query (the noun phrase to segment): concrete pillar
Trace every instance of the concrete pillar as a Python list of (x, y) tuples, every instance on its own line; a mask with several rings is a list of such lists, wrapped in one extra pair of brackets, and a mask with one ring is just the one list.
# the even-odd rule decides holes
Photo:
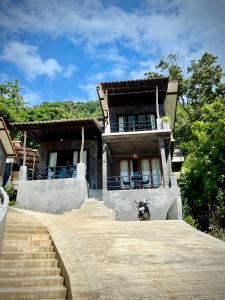
[(25, 166), (21, 166), (20, 169), (19, 177), (19, 181), (26, 181), (27, 179), (27, 167)]
[(77, 166), (77, 178), (85, 180), (86, 176), (86, 164), (84, 163), (78, 163)]
[(102, 183), (103, 191), (107, 191), (107, 147), (106, 143), (103, 143), (103, 150), (102, 165)]
[(164, 141), (163, 139), (159, 139), (160, 149), (161, 159), (162, 163), (163, 175), (164, 179), (164, 183), (165, 187), (168, 187), (169, 186), (168, 173), (166, 158), (165, 154), (165, 150)]
[(169, 152), (167, 160), (168, 175), (168, 180), (170, 181), (171, 180), (172, 172), (172, 164), (171, 155)]

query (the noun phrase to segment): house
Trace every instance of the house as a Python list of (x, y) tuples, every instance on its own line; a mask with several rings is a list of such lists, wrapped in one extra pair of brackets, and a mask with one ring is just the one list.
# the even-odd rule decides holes
[(92, 119), (85, 119), (81, 120), (59, 120), (38, 122), (18, 123), (12, 123), (13, 127), (24, 132), (25, 141), (27, 136), (39, 143), (39, 155), (38, 168), (34, 170), (26, 168), (26, 157), (20, 172), (20, 178), (17, 195), (17, 204), (28, 209), (40, 211), (45, 211), (53, 213), (60, 213), (71, 210), (73, 208), (79, 208), (81, 204), (88, 196), (88, 189), (94, 189), (101, 188), (101, 136), (102, 132), (100, 120)]
[(103, 149), (103, 198), (106, 205), (116, 210), (121, 220), (132, 220), (136, 219), (135, 202), (142, 200), (150, 202), (151, 215), (152, 219), (178, 219), (182, 218), (181, 211), (181, 203), (180, 192), (175, 179), (172, 173), (171, 162), (171, 145), (173, 142), (173, 132), (175, 121), (178, 85), (178, 81), (165, 78), (159, 78), (155, 79), (150, 79), (115, 82), (110, 82), (98, 84), (97, 89), (105, 121), (105, 130), (102, 135)]
[(22, 123), (16, 123), (12, 124), (16, 129), (24, 132), (24, 141), (27, 135), (39, 144), (39, 156), (38, 169), (28, 171), (24, 161), (20, 174), (20, 180), (18, 188), (17, 203), (23, 207), (35, 210), (59, 213), (79, 207), (88, 196), (94, 192), (101, 192), (106, 206), (115, 209), (120, 220), (137, 220), (136, 201), (145, 200), (149, 202), (152, 219), (182, 219), (180, 191), (175, 178), (172, 173), (171, 156), (174, 141), (173, 132), (175, 121), (178, 85), (178, 81), (165, 78), (100, 83), (96, 86), (103, 114), (103, 119), (68, 120)]
[(15, 156), (16, 158), (16, 153), (11, 139), (7, 128), (5, 124), (4, 120), (1, 116), (0, 119), (0, 186), (2, 186), (3, 182), (4, 175), (5, 171), (6, 161), (8, 159), (12, 160)]

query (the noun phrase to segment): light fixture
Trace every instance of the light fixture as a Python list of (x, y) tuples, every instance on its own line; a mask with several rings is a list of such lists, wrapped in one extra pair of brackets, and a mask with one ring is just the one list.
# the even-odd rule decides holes
[(136, 153), (135, 154), (135, 150), (132, 156), (133, 159), (138, 159), (138, 157)]

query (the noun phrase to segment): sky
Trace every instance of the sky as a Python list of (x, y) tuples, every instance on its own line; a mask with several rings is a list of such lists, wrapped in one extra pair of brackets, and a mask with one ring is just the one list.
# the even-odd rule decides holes
[(100, 82), (136, 79), (144, 78), (144, 73), (148, 71), (155, 71), (154, 67), (161, 58), (173, 53), (178, 54), (178, 61), (184, 69), (192, 60), (200, 58), (203, 53), (207, 52), (217, 55), (221, 64), (225, 67), (225, 0), (114, 0), (19, 0), (0, 0), (0, 83), (17, 79), (20, 81), (22, 95), (30, 107), (48, 101), (87, 101), (97, 99), (96, 90), (96, 84)]

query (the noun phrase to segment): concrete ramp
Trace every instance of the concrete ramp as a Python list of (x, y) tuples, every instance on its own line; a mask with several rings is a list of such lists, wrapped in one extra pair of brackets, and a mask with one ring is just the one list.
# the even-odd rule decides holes
[(196, 230), (182, 221), (118, 222), (104, 219), (90, 218), (85, 215), (73, 214), (55, 215), (36, 213), (36, 217), (47, 227), (59, 252), (68, 273), (71, 287), (71, 299), (111, 299), (115, 300), (124, 299), (183, 299), (225, 299), (225, 243), (200, 232)]

